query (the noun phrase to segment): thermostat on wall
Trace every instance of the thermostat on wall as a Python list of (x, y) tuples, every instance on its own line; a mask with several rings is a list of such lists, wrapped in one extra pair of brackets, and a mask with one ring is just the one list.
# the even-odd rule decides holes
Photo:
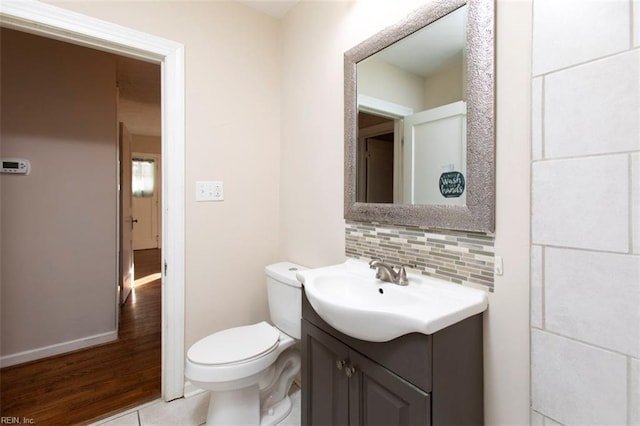
[(30, 164), (29, 160), (25, 159), (13, 158), (2, 158), (2, 168), (0, 171), (1, 173), (12, 174), (23, 174), (28, 175), (30, 170)]

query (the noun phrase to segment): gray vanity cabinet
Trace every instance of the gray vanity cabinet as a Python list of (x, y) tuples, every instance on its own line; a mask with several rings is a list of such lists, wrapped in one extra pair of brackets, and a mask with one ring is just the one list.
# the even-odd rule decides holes
[(349, 424), (354, 425), (423, 425), (430, 424), (429, 407), (429, 395), (391, 372), (382, 366), (369, 360), (357, 352), (351, 350), (349, 356), (349, 365), (353, 365), (354, 373), (350, 380), (349, 394), (350, 420)]
[(310, 324), (303, 321), (302, 334), (303, 353), (305, 358), (308, 362), (304, 362), (302, 376), (307, 388), (306, 397), (315, 396), (312, 400), (305, 400), (302, 405), (305, 413), (302, 424), (307, 425), (349, 425), (349, 380), (344, 371), (344, 365), (339, 369), (337, 364), (349, 358), (349, 348), (344, 344)]
[(370, 425), (482, 425), (483, 419), (482, 316), (477, 315), (431, 335), (414, 333), (383, 343), (367, 342), (342, 334), (322, 320), (303, 295), (302, 346), (302, 424), (307, 426)]
[(429, 425), (429, 395), (378, 364), (368, 359), (310, 323), (304, 322), (303, 327), (303, 342), (306, 359), (311, 361), (304, 364), (303, 380), (307, 390), (302, 424), (307, 425)]

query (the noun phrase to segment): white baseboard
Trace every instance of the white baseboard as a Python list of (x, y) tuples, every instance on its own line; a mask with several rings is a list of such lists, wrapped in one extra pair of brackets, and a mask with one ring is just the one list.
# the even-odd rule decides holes
[(0, 357), (0, 367), (6, 367), (44, 358), (93, 346), (117, 340), (117, 330), (109, 332), (61, 343), (31, 350), (21, 352)]
[(197, 387), (187, 380), (184, 385), (184, 398), (187, 398), (206, 392), (206, 390)]

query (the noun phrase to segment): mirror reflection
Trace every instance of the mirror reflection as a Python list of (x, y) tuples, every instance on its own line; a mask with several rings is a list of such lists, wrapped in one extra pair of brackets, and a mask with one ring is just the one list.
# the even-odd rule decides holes
[(357, 117), (356, 202), (377, 203), (447, 205), (466, 206), (466, 166), (467, 54), (466, 41), (467, 9), (465, 5), (407, 37), (357, 63)]

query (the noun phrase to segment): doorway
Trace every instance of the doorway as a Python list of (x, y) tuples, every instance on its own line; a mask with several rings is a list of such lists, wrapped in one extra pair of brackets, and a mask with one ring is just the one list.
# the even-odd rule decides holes
[(133, 236), (133, 251), (161, 248), (161, 216), (160, 201), (160, 155), (155, 153), (141, 152), (132, 152), (132, 193), (133, 197), (132, 204), (132, 211), (134, 219)]
[(163, 102), (162, 106), (163, 210), (167, 218), (163, 223), (163, 247), (162, 262), (163, 298), (167, 302), (163, 305), (162, 366), (162, 398), (167, 401), (181, 397), (184, 392), (184, 89), (184, 47), (178, 43), (116, 25), (40, 2), (18, 2), (6, 1), (0, 11), (0, 25), (10, 28), (118, 54), (158, 63), (162, 65)]
[(394, 203), (394, 178), (396, 174), (395, 168), (394, 153), (399, 149), (395, 146), (397, 139), (395, 133), (395, 123), (393, 119), (364, 112), (358, 112), (357, 175), (356, 202), (375, 203)]
[(160, 247), (162, 212), (160, 208), (161, 194), (161, 135), (162, 131), (161, 114), (161, 70), (159, 65), (122, 56), (115, 56), (118, 103), (117, 111), (119, 126), (118, 144), (119, 174), (119, 251), (120, 300), (123, 305), (127, 299), (133, 285), (136, 266), (134, 260), (138, 256), (134, 256), (135, 250), (146, 249), (156, 249)]
[[(77, 423), (100, 416), (103, 411), (137, 405), (159, 397), (161, 386), (161, 305), (160, 260), (153, 259), (154, 282), (135, 290), (130, 235), (134, 223), (122, 200), (131, 198), (131, 149), (137, 139), (120, 123), (119, 163), (114, 129), (116, 122), (115, 102), (116, 82), (113, 70), (122, 73), (114, 55), (2, 27), (3, 85), (3, 154), (24, 156), (31, 159), (34, 168), (22, 179), (2, 178), (3, 245), (16, 248), (12, 254), (3, 256), (3, 289), (7, 296), (3, 301), (3, 322), (2, 343), (8, 347), (3, 355), (1, 412), (48, 423)], [(116, 193), (120, 189), (120, 253), (128, 262), (120, 262), (121, 273), (116, 275)], [(11, 305), (24, 305), (25, 299), (32, 308), (31, 321), (11, 317), (6, 312)], [(160, 69), (155, 65), (157, 78), (153, 79), (158, 102), (156, 122), (160, 122)], [(59, 391), (79, 405), (70, 413)], [(124, 114), (119, 117), (137, 130), (135, 120)], [(122, 277), (119, 298), (115, 298), (117, 276)], [(16, 235), (29, 242), (21, 249), (16, 243)], [(155, 139), (158, 154), (161, 140), (159, 133)], [(125, 83), (119, 95), (129, 94)], [(108, 343), (97, 339), (108, 334)], [(61, 167), (65, 160), (75, 167)], [(121, 171), (119, 186), (114, 178)], [(155, 184), (151, 190), (154, 194), (160, 186)], [(31, 291), (44, 297), (33, 297)]]

